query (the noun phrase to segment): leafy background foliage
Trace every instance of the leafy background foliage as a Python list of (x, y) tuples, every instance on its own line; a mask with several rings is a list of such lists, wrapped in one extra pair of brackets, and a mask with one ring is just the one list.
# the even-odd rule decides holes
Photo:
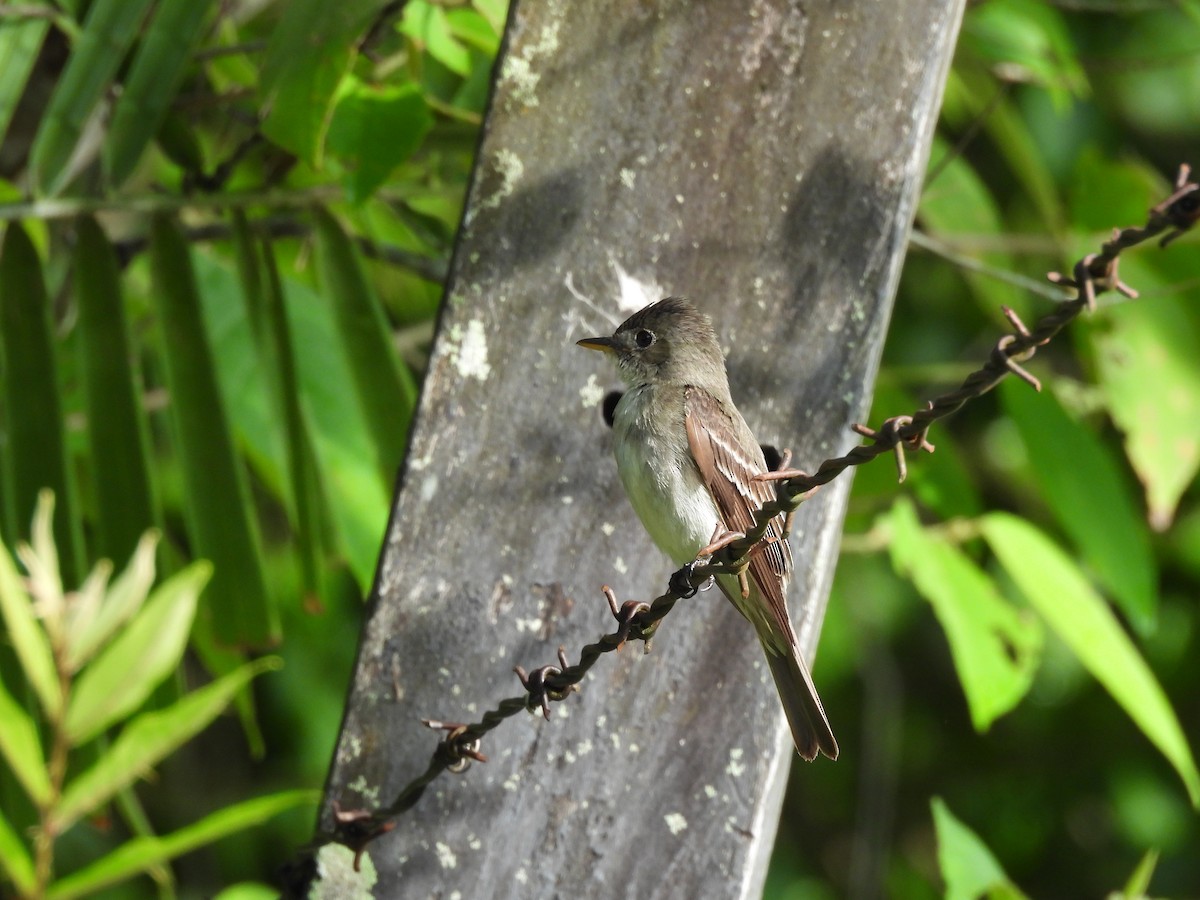
[[(3, 354), (0, 533), (9, 549), (26, 540), (40, 489), (56, 492), (53, 540), (66, 587), (79, 586), (101, 557), (123, 568), (147, 527), (161, 530), (156, 566), (166, 579), (209, 559), (214, 572), (194, 614), (188, 654), (141, 705), (107, 721), (124, 729), (246, 671), (265, 671), (233, 700), (236, 710), (158, 764), (156, 778), (97, 802), (54, 845), (63, 896), (90, 871), (148, 871), (112, 895), (253, 896), (312, 829), (312, 809), (294, 789), (322, 784), (435, 316), (505, 16), (505, 0), (463, 2), (43, 0), (0, 11), (0, 187), (0, 344)], [(836, 766), (796, 767), (768, 885), (769, 897), (999, 895), (1195, 894), (1200, 881), (1196, 770), (1200, 513), (1197, 498), (1200, 330), (1193, 238), (1162, 251), (1143, 246), (1122, 259), (1122, 276), (1143, 292), (1138, 302), (1110, 299), (1037, 358), (1043, 393), (1007, 384), (931, 434), (938, 453), (912, 462), (902, 487), (885, 461), (859, 472), (816, 674), (849, 758)], [(1096, 248), (1113, 226), (1139, 224), (1195, 141), (1200, 4), (987, 0), (968, 11), (871, 416), (876, 423), (957, 382), (1001, 334), (1003, 303), (1030, 321), (1053, 302), (1042, 277)], [(28, 753), (0, 767), (2, 871), (20, 886), (44, 794)], [(0, 677), (15, 702), (0, 708), (1, 726), (49, 720), (8, 617)], [(103, 758), (107, 738), (77, 733), (67, 779)], [(285, 665), (251, 664), (270, 649)]]

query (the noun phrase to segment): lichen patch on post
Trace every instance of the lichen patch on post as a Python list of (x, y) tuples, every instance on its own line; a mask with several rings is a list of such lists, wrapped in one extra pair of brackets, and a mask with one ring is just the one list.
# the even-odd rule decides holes
[(487, 195), (478, 201), (478, 209), (490, 209), (498, 207), (502, 201), (513, 193), (524, 172), (524, 164), (518, 155), (508, 148), (501, 148), (495, 153), (493, 160), (495, 171), (499, 178), (499, 184)]
[(488, 359), (487, 337), (482, 322), (473, 318), (464, 329), (456, 323), (449, 331), (446, 351), (449, 355), (452, 363), (461, 376), (476, 378), (481, 381), (486, 381), (490, 374), (491, 368)]
[(597, 406), (602, 402), (605, 395), (605, 390), (598, 382), (595, 374), (591, 374), (584, 386), (580, 388), (579, 394), (584, 408), (592, 408)]
[(445, 869), (454, 869), (457, 865), (457, 857), (450, 847), (444, 843), (436, 841), (435, 850), (439, 864)]
[(537, 69), (537, 65), (542, 58), (552, 56), (559, 48), (559, 21), (553, 20), (545, 25), (537, 39), (520, 48), (517, 53), (510, 53), (505, 57), (500, 74), (500, 85), (508, 89), (510, 99), (527, 107), (537, 107), (540, 102), (537, 92), (542, 75)]
[(686, 819), (681, 813), (669, 813), (663, 817), (672, 835), (677, 835), (683, 831), (688, 827)]

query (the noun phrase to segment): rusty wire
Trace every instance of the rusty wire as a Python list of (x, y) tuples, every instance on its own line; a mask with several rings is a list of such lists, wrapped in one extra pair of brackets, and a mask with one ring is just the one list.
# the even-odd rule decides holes
[(528, 672), (518, 666), (515, 670), (525, 693), (502, 701), (474, 724), (424, 720), (427, 727), (444, 732), (424, 773), (406, 786), (389, 806), (376, 810), (343, 810), (335, 805), (335, 830), (317, 841), (332, 840), (352, 848), (359, 857), (370, 841), (393, 828), (395, 818), (414, 806), (430, 783), (445, 771), (461, 772), (473, 761), (487, 761), (480, 749), (482, 738), (506, 719), (520, 712), (539, 710), (549, 719), (550, 703), (566, 699), (601, 656), (631, 641), (644, 641), (647, 653), (657, 626), (679, 600), (692, 596), (712, 575), (742, 572), (754, 548), (765, 536), (769, 522), (781, 513), (790, 516), (808, 496), (850, 468), (895, 450), (899, 480), (906, 476), (905, 449), (934, 452), (926, 437), (932, 423), (960, 409), (965, 403), (984, 394), (1009, 375), (1015, 375), (1040, 390), (1040, 383), (1022, 365), (1081, 312), (1094, 310), (1097, 295), (1112, 290), (1134, 299), (1138, 293), (1121, 281), (1117, 272), (1120, 252), (1160, 235), (1163, 247), (1190, 229), (1200, 217), (1200, 185), (1189, 180), (1190, 167), (1181, 164), (1171, 195), (1150, 210), (1145, 226), (1117, 230), (1099, 252), (1086, 255), (1076, 263), (1069, 277), (1052, 271), (1047, 279), (1077, 293), (1028, 329), (1010, 309), (1003, 310), (1014, 330), (998, 341), (985, 364), (968, 376), (956, 390), (940, 396), (912, 414), (889, 418), (877, 429), (855, 424), (852, 430), (868, 439), (843, 456), (824, 460), (812, 475), (787, 467), (786, 457), (779, 470), (760, 477), (777, 483), (777, 499), (764, 505), (755, 518), (756, 526), (709, 557), (686, 565), (671, 576), (667, 590), (651, 602), (627, 601), (621, 605), (609, 586), (602, 588), (618, 626), (615, 631), (582, 648), (578, 664), (570, 665), (564, 649), (559, 647), (557, 665), (546, 665)]

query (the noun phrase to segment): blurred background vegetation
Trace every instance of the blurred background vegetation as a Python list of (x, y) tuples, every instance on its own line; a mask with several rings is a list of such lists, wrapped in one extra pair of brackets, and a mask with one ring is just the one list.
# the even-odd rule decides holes
[[(189, 578), (197, 559), (212, 562), (212, 581), (181, 620), (178, 652), (136, 676), (147, 692), (86, 729), (61, 716), (41, 660), (53, 660), (70, 696), (86, 696), (106, 653), (67, 667), (60, 652), (84, 629), (54, 631), (46, 581), (34, 583), (45, 640), (6, 602), (0, 702), (0, 877), (34, 894), (45, 847), (30, 839), (64, 793), (111, 762), (113, 748), (145, 745), (145, 715), (170, 713), (208, 684), (241, 685), (230, 714), (193, 738), (179, 729), (137, 768), (156, 772), (134, 788), (114, 776), (83, 819), (52, 841), (58, 896), (78, 896), (143, 870), (99, 895), (265, 897), (277, 869), (311, 834), (319, 789), (332, 751), (361, 622), (463, 202), (507, 2), (32, 0), (0, 6), (0, 351), (0, 531), (9, 550), (28, 540), (40, 488), (53, 489), (57, 510), (24, 565), (55, 548), (64, 586), (73, 590), (103, 557), (123, 570), (148, 527), (162, 533), (154, 555), (160, 578)], [(1190, 749), (1200, 735), (1200, 498), (1194, 483), (1200, 459), (1200, 265), (1190, 236), (1162, 250), (1148, 244), (1125, 255), (1120, 272), (1142, 298), (1109, 296), (1036, 358), (1042, 393), (1008, 383), (930, 434), (938, 453), (912, 460), (903, 486), (886, 460), (859, 471), (816, 673), (843, 745), (855, 750), (842, 765), (795, 768), (766, 893), (768, 897), (1099, 896), (1118, 889), (1171, 897), (1200, 895), (1199, 781)], [(1001, 304), (1032, 322), (1055, 302), (1043, 276), (1098, 248), (1114, 226), (1141, 225), (1200, 136), (1200, 4), (1183, 0), (985, 0), (968, 9), (880, 377), (871, 422), (913, 410), (978, 365), (1005, 329)], [(70, 751), (56, 776), (54, 748)]]

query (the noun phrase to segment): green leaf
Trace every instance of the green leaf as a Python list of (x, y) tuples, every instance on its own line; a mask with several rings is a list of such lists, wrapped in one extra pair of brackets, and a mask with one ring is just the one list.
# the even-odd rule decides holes
[(1024, 896), (1011, 882), (991, 852), (978, 836), (952, 814), (940, 797), (933, 797), (931, 803), (938, 844), (938, 862), (946, 887), (945, 900), (974, 900), (984, 894), (991, 898), (1020, 898)]
[(165, 709), (141, 714), (124, 727), (118, 737), (96, 763), (66, 784), (60, 804), (53, 810), (51, 826), (58, 832), (64, 831), (80, 817), (97, 808), (120, 790), (146, 774), (151, 768), (209, 725), (228, 705), (236, 694), (256, 675), (281, 667), (277, 657), (267, 657), (255, 661), (183, 697)]
[(999, 96), (1001, 88), (991, 79), (961, 66), (955, 66), (948, 77), (946, 86), (943, 113), (949, 123), (961, 129), (969, 128), (979, 121), (1034, 207), (1037, 215), (1051, 234), (1058, 235), (1064, 231), (1066, 218), (1058, 189), (1041, 148), (1011, 99)]
[(1194, 805), (1200, 807), (1200, 774), (1179, 723), (1160, 685), (1103, 599), (1092, 588), (1074, 563), (1037, 528), (1018, 518), (1004, 513), (991, 513), (982, 519), (982, 530), (998, 560), (1023, 594), (1087, 669), (1101, 683), (1178, 772)]
[(0, 71), (5, 74), (0, 80), (0, 145), (3, 142), (14, 113), (23, 93), (46, 34), (50, 26), (49, 18), (6, 16), (0, 18)]
[(144, 150), (162, 126), (171, 102), (177, 93), (192, 57), (193, 51), (206, 30), (201, 26), (214, 0), (163, 0), (157, 6), (141, 40), (115, 108), (104, 149), (103, 162), (111, 184), (119, 187), (134, 169)]
[(284, 428), (288, 476), (291, 488), (293, 520), (295, 524), (297, 553), (300, 559), (304, 590), (310, 593), (316, 591), (319, 579), (320, 540), (319, 501), (320, 487), (316, 471), (316, 466), (301, 407), (300, 387), (292, 338), (287, 319), (283, 286), (270, 243), (263, 243), (263, 257), (266, 279), (264, 301), (267, 332), (260, 341), (265, 357), (270, 361), (268, 369), (278, 374), (273, 383), (276, 410)]
[(473, 0), (472, 4), (487, 20), (498, 36), (502, 36), (505, 28), (509, 4), (508, 0)]
[(10, 768), (35, 804), (43, 804), (50, 798), (51, 788), (36, 724), (23, 707), (15, 701), (4, 685), (0, 684), (0, 751)]
[(20, 223), (9, 224), (0, 254), (0, 340), (3, 352), (3, 394), (7, 431), (4, 495), (10, 535), (26, 535), (42, 489), (53, 490), (60, 512), (53, 525), (61, 567), (61, 581), (75, 586), (84, 576), (82, 532), (75, 508), (68, 461), (50, 304), (37, 251)]
[(995, 65), (1007, 80), (1031, 81), (1047, 88), (1057, 108), (1064, 109), (1073, 98), (1087, 95), (1088, 83), (1063, 15), (1054, 7), (1036, 0), (992, 0), (972, 8), (964, 18), (962, 42), (985, 60)]
[(501, 34), (483, 14), (473, 9), (464, 6), (445, 9), (445, 15), (452, 35), (467, 44), (473, 46), (492, 59), (499, 53)]
[(356, 51), (354, 45), (361, 31), (386, 0), (344, 0), (334, 3), (323, 0), (294, 0), (285, 6), (282, 19), (272, 35), (263, 63), (260, 86), (264, 116), (262, 131), (273, 141), (313, 165), (320, 165), (323, 141), (338, 87)]
[[(931, 164), (940, 167), (937, 176), (922, 192), (918, 214), (922, 226), (932, 237), (952, 238), (959, 235), (1000, 237), (1006, 233), (1006, 227), (999, 207), (988, 186), (967, 161), (946, 140), (935, 137), (930, 157)], [(962, 276), (979, 302), (980, 308), (989, 316), (999, 316), (1001, 306), (1020, 309), (1025, 305), (1023, 295), (1014, 285), (987, 274), (962, 267)], [(968, 250), (958, 250), (961, 254), (993, 269), (1009, 272), (1016, 271), (1011, 254), (994, 250), (972, 253)]]
[(1164, 531), (1173, 520), (1178, 503), (1200, 469), (1200, 441), (1195, 424), (1200, 417), (1200, 331), (1178, 295), (1155, 270), (1133, 257), (1123, 263), (1122, 276), (1154, 297), (1105, 307), (1084, 328), (1092, 348), (1105, 404), (1124, 437), (1126, 453), (1145, 490), (1151, 527)]
[[(392, 472), (383, 478), (360, 403), (346, 401), (355, 394), (355, 384), (340, 341), (328, 339), (338, 330), (330, 303), (300, 281), (286, 282), (286, 317), (296, 357), (301, 406), (318, 469), (319, 482), (328, 508), (338, 552), (344, 555), (362, 591), (369, 590), (389, 512)], [(244, 305), (228, 300), (239, 293), (239, 283), (230, 270), (203, 252), (195, 257), (207, 324), (222, 365), (220, 372), (223, 396), (244, 451), (257, 462), (258, 474), (286, 497), (286, 460), (281, 440), (276, 437), (278, 424), (267, 403)]]
[(123, 624), (140, 609), (153, 583), (155, 574), (155, 551), (159, 538), (158, 532), (151, 531), (143, 535), (127, 567), (109, 586), (95, 615), (89, 622), (83, 623), (73, 635), (68, 647), (67, 665), (70, 672), (78, 671), (111, 636)]
[(1005, 602), (991, 578), (954, 545), (921, 527), (912, 503), (902, 498), (896, 502), (887, 520), (892, 538), (889, 547), (897, 573), (911, 578), (918, 591), (930, 602), (947, 636), (976, 730), (981, 732), (1018, 703), (1030, 687), (1041, 654), (1042, 632), (1038, 622)]
[(384, 182), (398, 165), (406, 160), (418, 148), (433, 125), (433, 119), (423, 95), (415, 84), (408, 83), (393, 87), (374, 87), (352, 78), (339, 98), (328, 133), (327, 146), (348, 170), (346, 181), (348, 198), (351, 203), (363, 203)]
[(12, 886), (23, 896), (31, 896), (35, 893), (36, 879), (33, 863), (28, 850), (1, 810), (0, 813), (0, 867), (12, 882)]
[(409, 0), (404, 7), (400, 31), (411, 38), (431, 56), (454, 73), (465, 77), (470, 73), (471, 61), (469, 52), (454, 36), (445, 9), (427, 0)]
[(78, 336), (95, 502), (95, 526), (99, 554), (114, 561), (124, 559), (134, 550), (146, 529), (160, 522), (152, 491), (146, 422), (140, 401), (141, 383), (130, 362), (134, 358), (121, 291), (119, 271), (115, 253), (104, 232), (92, 217), (83, 217), (77, 223), (74, 285), (78, 311)]
[(244, 882), (226, 887), (216, 894), (213, 900), (276, 900), (280, 896), (278, 889), (265, 884), (250, 882)]
[(81, 674), (72, 691), (64, 724), (65, 730), (74, 745), (82, 744), (139, 707), (158, 684), (177, 667), (186, 647), (199, 596), (213, 571), (208, 562), (198, 561), (175, 575), (156, 589), (139, 613)]
[(1000, 386), (1001, 400), (1017, 427), (1029, 455), (1030, 467), (1060, 526), (1078, 547), (1084, 563), (1113, 597), (1138, 632), (1146, 635), (1153, 630), (1156, 616), (1158, 577), (1147, 530), (1116, 464), (1099, 440), (1075, 420), (1071, 419), (1051, 394), (1035, 392), (1019, 381), (1010, 378)]
[(1131, 874), (1123, 890), (1123, 896), (1129, 900), (1136, 900), (1149, 896), (1149, 887), (1159, 860), (1159, 852), (1155, 850), (1150, 850), (1145, 853), (1135, 869)]
[(73, 900), (146, 871), (153, 866), (235, 833), (254, 827), (287, 810), (303, 805), (316, 805), (320, 794), (310, 790), (292, 790), (269, 795), (242, 802), (218, 811), (191, 825), (165, 836), (135, 838), (96, 862), (56, 882), (47, 893), (48, 900)]
[(152, 278), (161, 324), (165, 373), (172, 400), (170, 411), (187, 494), (188, 524), (196, 555), (211, 560), (216, 570), (211, 591), (205, 597), (217, 638), (230, 645), (268, 646), (278, 639), (278, 615), (265, 584), (256, 518), (219, 391), (215, 362), (202, 314), (190, 253), (176, 223), (160, 215), (152, 223), (150, 248)]
[(417, 395), (415, 381), (397, 357), (390, 329), (379, 301), (366, 278), (354, 247), (335, 219), (324, 209), (316, 207), (314, 211), (318, 268), (325, 293), (334, 309), (338, 334), (354, 377), (358, 402), (362, 405), (375, 444), (381, 472), (389, 481), (400, 464), (407, 441), (408, 429)]
[(56, 194), (66, 185), (72, 174), (68, 166), (89, 120), (117, 71), (142, 22), (151, 0), (93, 0), (81, 33), (72, 50), (64, 72), (55, 88), (30, 153), (30, 175), (35, 194)]
[(26, 592), (19, 574), (7, 551), (0, 546), (0, 606), (7, 632), (7, 638), (11, 643), (24, 673), (48, 717), (56, 717), (62, 708), (63, 697), (47, 635), (35, 618), (31, 599)]

